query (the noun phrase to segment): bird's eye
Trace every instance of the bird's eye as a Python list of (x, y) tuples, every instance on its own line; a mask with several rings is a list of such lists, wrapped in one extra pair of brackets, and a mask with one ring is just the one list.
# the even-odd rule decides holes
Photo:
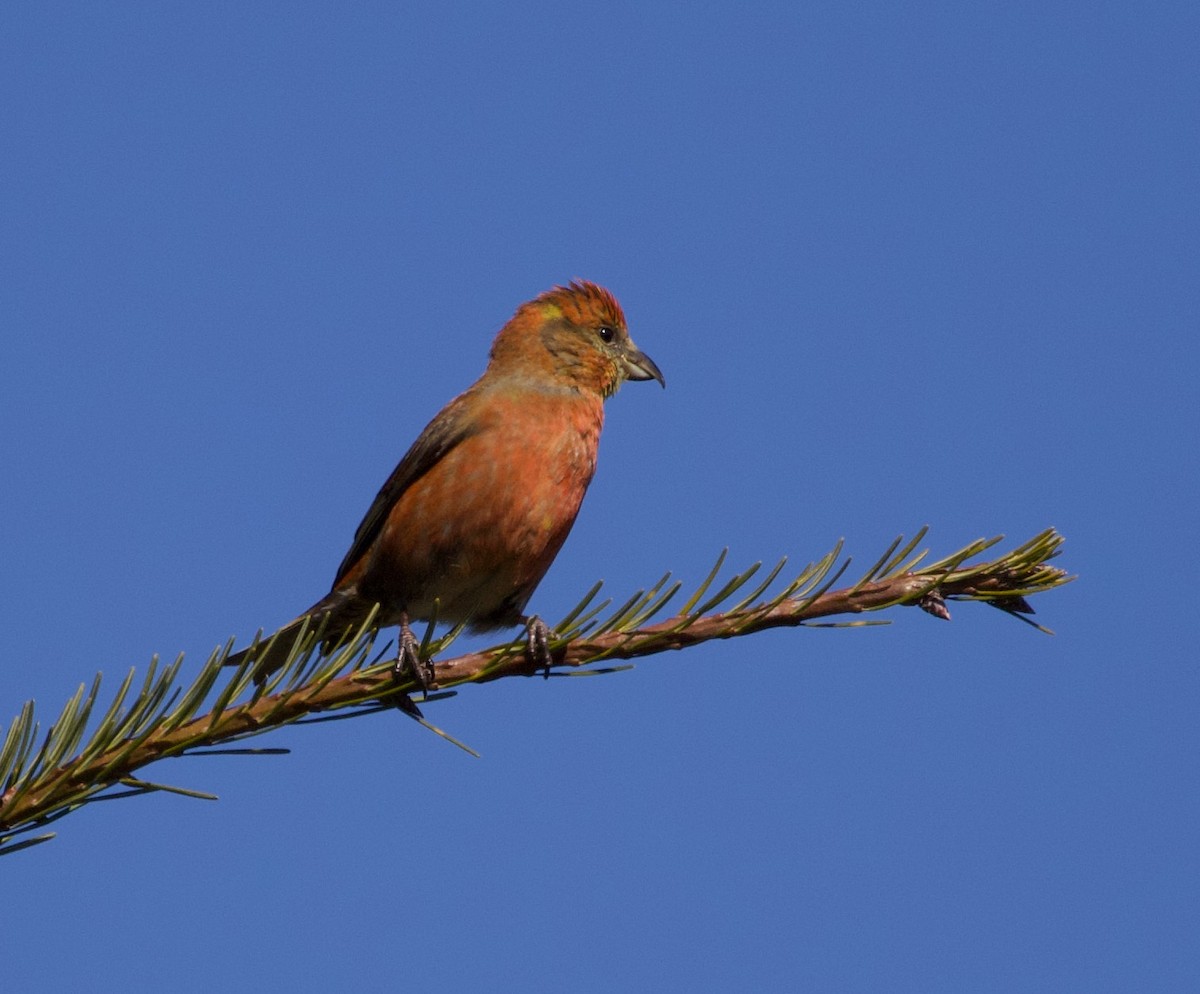
[(601, 326), (597, 332), (602, 341), (606, 343), (610, 343), (615, 339), (616, 335), (615, 329), (609, 326)]

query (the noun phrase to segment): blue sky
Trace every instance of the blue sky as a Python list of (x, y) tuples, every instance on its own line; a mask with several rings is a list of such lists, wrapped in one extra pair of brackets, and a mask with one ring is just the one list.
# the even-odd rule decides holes
[(935, 554), (999, 532), (1016, 542), (1055, 524), (1079, 582), (1035, 601), (1049, 638), (981, 606), (957, 605), (950, 625), (904, 610), (885, 628), (777, 632), (646, 660), (631, 673), (590, 680), (502, 681), (430, 707), (429, 717), (482, 752), (476, 761), (396, 715), (285, 730), (263, 740), (289, 757), (179, 759), (146, 775), (222, 795), (219, 804), (162, 796), (91, 807), (60, 822), (55, 843), (5, 859), (4, 976), (14, 989), (358, 989), (1002, 991), (1191, 990), (1199, 977), (1197, 657), (1193, 640), (1200, 318), (1196, 10), (1192, 4), (401, 5), (68, 3), (8, 9), (0, 32), (1, 504), (4, 720), (32, 696), (47, 722), (80, 682), (184, 651), (194, 667), (223, 639), (279, 624), (323, 593), (373, 493), (429, 417), (482, 371), (491, 337), (520, 301), (578, 275), (610, 286), (670, 388), (631, 384), (610, 402), (599, 472), (572, 536), (530, 606), (557, 618), (599, 577), (619, 597), (671, 571), (695, 584), (726, 545), (732, 564), (821, 557), (840, 536), (865, 568), (895, 535), (929, 523)]

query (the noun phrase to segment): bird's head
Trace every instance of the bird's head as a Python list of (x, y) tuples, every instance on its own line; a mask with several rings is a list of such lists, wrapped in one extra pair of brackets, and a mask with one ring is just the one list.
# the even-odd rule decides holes
[(611, 396), (625, 380), (656, 380), (665, 387), (664, 377), (654, 362), (636, 347), (630, 337), (620, 305), (609, 291), (591, 282), (575, 281), (566, 286), (558, 286), (522, 305), (497, 336), (493, 345), (489, 374), (534, 377), (548, 385)]

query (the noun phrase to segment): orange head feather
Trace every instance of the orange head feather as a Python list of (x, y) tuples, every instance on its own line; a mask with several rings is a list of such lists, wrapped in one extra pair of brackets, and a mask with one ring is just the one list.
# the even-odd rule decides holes
[(566, 286), (557, 286), (520, 306), (493, 342), (487, 377), (535, 380), (543, 389), (557, 388), (609, 397), (627, 379), (655, 379), (664, 384), (662, 373), (648, 356), (638, 350), (630, 338), (622, 309), (610, 291), (594, 283), (577, 279)]

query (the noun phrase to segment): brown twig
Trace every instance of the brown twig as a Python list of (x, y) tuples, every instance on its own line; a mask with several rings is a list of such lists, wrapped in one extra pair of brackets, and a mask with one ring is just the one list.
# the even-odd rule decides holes
[[(1072, 579), (1046, 562), (1060, 551), (1061, 537), (1049, 530), (1000, 559), (968, 567), (963, 562), (996, 542), (976, 542), (953, 556), (910, 573), (902, 561), (915, 547), (915, 541), (893, 556), (900, 541), (855, 585), (831, 591), (832, 554), (774, 598), (716, 613), (701, 612), (724, 600), (754, 572), (737, 577), (692, 614), (691, 607), (706, 591), (708, 580), (680, 615), (648, 625), (642, 620), (666, 599), (659, 594), (667, 578), (640, 601), (637, 597), (593, 633), (550, 641), (549, 651), (554, 667), (579, 668), (605, 660), (630, 660), (715, 640), (739, 637), (774, 628), (810, 625), (827, 618), (871, 612), (902, 605), (919, 605), (948, 620), (947, 600), (983, 600), (1018, 616), (1033, 612), (1024, 598)], [(134, 772), (156, 760), (238, 740), (315, 714), (396, 699), (416, 689), (414, 681), (399, 683), (390, 664), (362, 667), (370, 649), (370, 631), (330, 657), (317, 657), (313, 644), (320, 633), (301, 635), (288, 670), (238, 703), (232, 703), (252, 682), (244, 666), (217, 696), (214, 708), (195, 717), (198, 704), (190, 711), (148, 711), (110, 741), (93, 740), (70, 758), (49, 764), (28, 763), (0, 797), (0, 840), (10, 851), (26, 844), (9, 842), (15, 834), (40, 826), (124, 783), (135, 793), (168, 788), (133, 778)], [(433, 666), (438, 689), (539, 673), (545, 660), (528, 655), (523, 637), (513, 643), (440, 661)], [(201, 700), (215, 684), (224, 656), (215, 656), (187, 696)], [(96, 686), (84, 707), (66, 710), (80, 721), (79, 739)], [(52, 752), (53, 732), (42, 749)], [(174, 675), (161, 681), (165, 689)]]

